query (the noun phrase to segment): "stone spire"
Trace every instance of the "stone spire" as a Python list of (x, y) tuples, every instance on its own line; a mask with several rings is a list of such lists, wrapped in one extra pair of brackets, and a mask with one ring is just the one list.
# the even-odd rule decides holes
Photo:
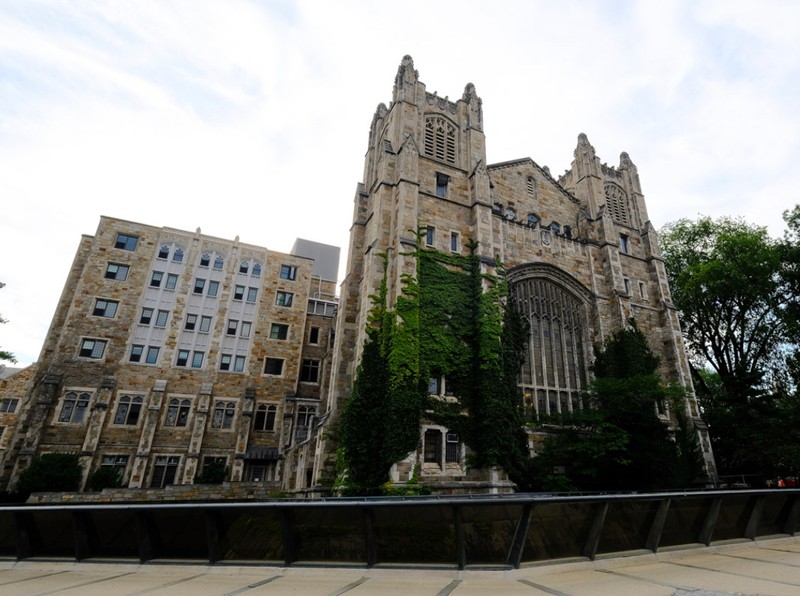
[(415, 104), (416, 87), (418, 80), (418, 72), (414, 67), (413, 58), (409, 55), (405, 55), (402, 60), (396, 75), (393, 93), (393, 102), (404, 101), (409, 101)]

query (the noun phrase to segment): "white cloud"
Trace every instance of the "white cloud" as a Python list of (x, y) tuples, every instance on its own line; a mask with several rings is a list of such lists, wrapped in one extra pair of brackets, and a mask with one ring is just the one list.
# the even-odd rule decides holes
[(638, 166), (653, 221), (658, 226), (681, 216), (739, 214), (780, 232), (780, 212), (796, 203), (799, 118), (796, 108), (800, 63), (798, 6), (791, 2), (686, 1), (665, 3), (600, 1), (532, 2), (407, 2), (402, 5), (356, 1), (108, 1), (89, 4), (52, 1), (0, 4), (0, 192), (4, 205), (0, 226), (0, 279), (8, 284), (0, 293), (0, 312), (12, 321), (0, 328), (0, 346), (17, 352), (26, 363), (36, 358), (81, 233), (93, 233), (101, 214), (187, 229), (288, 250), (297, 235), (346, 247), (355, 187), (361, 177), (369, 123), (378, 102), (389, 103), (395, 71), (403, 54), (411, 54), (428, 90), (457, 99), (472, 81), (483, 101), (490, 162), (529, 156), (557, 174), (569, 167), (578, 132), (586, 132), (603, 160), (616, 164), (620, 151), (628, 151)]

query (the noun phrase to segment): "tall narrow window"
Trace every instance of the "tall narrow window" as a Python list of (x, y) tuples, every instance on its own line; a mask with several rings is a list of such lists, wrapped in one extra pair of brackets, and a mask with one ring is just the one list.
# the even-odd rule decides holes
[(459, 234), (456, 232), (451, 232), (450, 237), (450, 248), (451, 252), (459, 252)]
[(274, 405), (261, 404), (257, 407), (254, 419), (254, 430), (259, 431), (274, 431), (275, 427), (275, 422), (277, 407)]
[(624, 234), (620, 234), (620, 252), (625, 254), (629, 254), (629, 237)]
[(228, 429), (232, 428), (235, 415), (235, 411), (236, 407), (234, 402), (217, 402), (215, 405), (212, 418), (212, 428), (221, 429)]
[(447, 193), (450, 177), (446, 175), (436, 172), (436, 195), (442, 198), (447, 197)]
[(446, 118), (439, 116), (428, 116), (425, 122), (424, 145), (424, 153), (428, 156), (447, 163), (455, 164), (456, 158), (456, 128)]
[(581, 408), (581, 396), (587, 385), (587, 368), (585, 355), (589, 348), (583, 344), (591, 337), (585, 306), (582, 301), (563, 287), (543, 277), (535, 277), (512, 283), (512, 295), (520, 311), (529, 322), (529, 334), (526, 357), (521, 370), (520, 383), (527, 402), (539, 416), (556, 415), (576, 410)]
[(86, 392), (81, 392), (69, 391), (65, 396), (62, 405), (61, 411), (58, 418), (58, 422), (71, 423), (81, 423), (85, 419), (89, 406), (91, 395)]
[(180, 460), (180, 456), (156, 456), (153, 467), (153, 474), (151, 480), (150, 487), (155, 488), (162, 488), (165, 486), (174, 484)]
[(434, 429), (427, 429), (424, 435), (424, 462), (441, 464), (441, 443), (442, 435), (441, 431)]
[(428, 226), (426, 229), (425, 244), (430, 247), (434, 246), (435, 238), (435, 228), (432, 226)]
[(172, 398), (169, 402), (167, 413), (164, 425), (170, 427), (185, 427), (188, 425), (188, 421), (191, 405), (191, 399), (184, 399)]

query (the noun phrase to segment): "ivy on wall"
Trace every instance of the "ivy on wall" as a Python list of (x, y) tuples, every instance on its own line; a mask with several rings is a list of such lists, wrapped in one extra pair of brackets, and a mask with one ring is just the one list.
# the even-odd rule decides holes
[[(371, 311), (365, 346), (350, 399), (345, 405), (342, 416), (342, 451), (350, 483), (361, 493), (375, 493), (387, 481), (390, 466), (418, 447), (422, 415), (458, 433), (475, 454), (470, 466), (502, 466), (518, 484), (525, 476), (528, 448), (516, 378), (524, 355), (527, 326), (508, 298), (504, 278), (482, 273), (476, 244), (470, 244), (468, 255), (448, 254), (421, 247), (406, 256), (414, 256), (417, 274), (402, 276), (403, 292), (392, 311), (387, 305), (386, 273)], [(442, 377), (453, 400), (441, 400), (428, 396), (429, 379)]]

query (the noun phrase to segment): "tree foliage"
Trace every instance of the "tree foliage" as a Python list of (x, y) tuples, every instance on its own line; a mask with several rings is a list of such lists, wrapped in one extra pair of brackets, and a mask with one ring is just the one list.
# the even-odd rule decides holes
[(700, 217), (697, 221), (680, 220), (667, 226), (660, 235), (663, 253), (675, 303), (679, 310), (692, 365), (694, 381), (704, 420), (708, 425), (720, 474), (748, 474), (769, 477), (787, 471), (791, 458), (786, 456), (794, 450), (789, 438), (800, 421), (800, 413), (794, 406), (797, 396), (797, 375), (792, 374), (800, 335), (800, 205), (783, 214), (788, 228), (782, 239), (772, 239), (765, 229), (737, 219)]
[(771, 370), (780, 365), (784, 354), (783, 346), (789, 334), (788, 310), (796, 308), (799, 298), (795, 281), (786, 275), (786, 245), (770, 239), (765, 228), (749, 225), (740, 220), (702, 217), (696, 221), (680, 220), (667, 226), (661, 233), (661, 244), (675, 304), (679, 308), (689, 349), (696, 362), (710, 366), (719, 376), (726, 393), (739, 400), (746, 400), (760, 393)]
[[(503, 466), (515, 480), (526, 481), (527, 443), (516, 381), (524, 350), (527, 328), (507, 297), (506, 285), (501, 278), (483, 273), (473, 244), (469, 255), (446, 254), (423, 248), (414, 252), (416, 276), (403, 276), (403, 293), (397, 300), (394, 311), (388, 308), (385, 276), (378, 296), (374, 296), (365, 345), (350, 398), (344, 406), (341, 421), (341, 444), (348, 480), (359, 493), (375, 493), (388, 479), (389, 468), (418, 447), (422, 413), (457, 433), (474, 453), (470, 466)], [(446, 377), (448, 392), (456, 396), (453, 400), (431, 399), (428, 394), (429, 379)]]
[[(669, 429), (656, 413), (657, 404), (671, 404), (678, 413), (683, 414), (683, 388), (664, 385), (655, 373), (659, 361), (648, 345), (645, 337), (632, 321), (631, 328), (618, 331), (606, 343), (605, 349), (597, 352), (593, 368), (595, 374), (585, 408), (563, 421), (563, 426), (546, 440), (542, 459), (538, 463), (543, 490), (574, 488), (582, 490), (649, 490), (691, 485), (704, 475), (694, 428), (684, 415), (676, 432), (676, 441), (672, 440)], [(558, 467), (565, 469), (565, 475), (561, 478), (552, 471)]]
[(16, 492), (22, 495), (29, 495), (35, 492), (65, 492), (78, 490), (82, 475), (82, 467), (79, 459), (79, 455), (71, 453), (46, 453), (34, 458), (29, 465), (21, 474), (16, 486)]

